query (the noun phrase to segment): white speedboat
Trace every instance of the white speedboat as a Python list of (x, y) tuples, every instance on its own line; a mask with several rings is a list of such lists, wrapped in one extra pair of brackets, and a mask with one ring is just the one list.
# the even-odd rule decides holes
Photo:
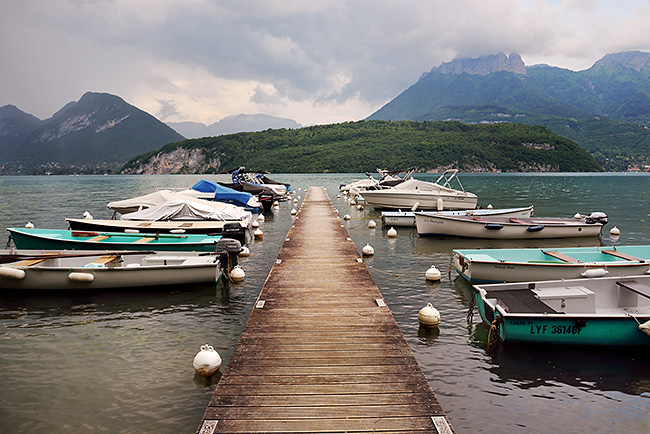
[[(475, 194), (465, 191), (457, 177), (457, 170), (448, 170), (443, 173), (434, 183), (415, 179), (410, 179), (390, 188), (378, 190), (367, 190), (362, 193), (367, 204), (377, 209), (413, 209), (428, 210), (464, 210), (476, 208), (478, 198)], [(459, 189), (451, 188), (450, 183), (454, 178), (458, 183)]]
[(184, 252), (128, 252), (122, 251), (110, 252), (48, 251), (31, 254), (18, 251), (12, 253), (16, 255), (17, 261), (0, 264), (0, 289), (29, 290), (84, 290), (115, 288), (149, 287), (167, 285), (178, 285), (211, 282), (217, 281), (222, 274), (221, 254)]
[[(533, 212), (533, 206), (517, 208), (491, 209), (459, 210), (461, 211), (421, 212), (424, 214), (435, 214), (440, 213), (444, 215), (463, 215), (486, 216), (515, 217), (531, 217)], [(399, 211), (385, 211), (381, 212), (382, 223), (386, 226), (415, 226), (415, 213), (411, 211)]]

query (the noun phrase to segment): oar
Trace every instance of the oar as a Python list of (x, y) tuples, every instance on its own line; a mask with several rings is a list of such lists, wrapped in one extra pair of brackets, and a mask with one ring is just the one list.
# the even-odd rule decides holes
[(16, 253), (17, 254), (0, 254), (0, 263), (7, 263), (21, 260), (38, 259), (64, 258), (96, 256), (111, 255), (124, 255), (147, 254), (155, 254), (157, 251), (98, 251), (97, 252), (77, 253), (64, 253), (38, 254), (32, 255)]

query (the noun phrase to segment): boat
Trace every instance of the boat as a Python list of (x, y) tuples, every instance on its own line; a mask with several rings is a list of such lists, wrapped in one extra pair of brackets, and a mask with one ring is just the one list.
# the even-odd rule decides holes
[(376, 169), (380, 176), (379, 180), (373, 177), (370, 173), (366, 172), (367, 179), (358, 180), (348, 184), (340, 184), (340, 191), (347, 194), (354, 199), (355, 199), (365, 191), (389, 188), (399, 184), (410, 178), (414, 171), (414, 168), (403, 170), (396, 170)]
[(69, 228), (76, 231), (113, 232), (124, 232), (150, 234), (164, 234), (168, 233), (177, 234), (197, 234), (220, 235), (225, 238), (234, 238), (244, 245), (249, 224), (245, 221), (188, 220), (152, 221), (137, 221), (83, 218), (82, 219), (66, 218)]
[(19, 250), (13, 253), (20, 258), (14, 262), (0, 263), (0, 289), (24, 290), (84, 290), (144, 287), (151, 287), (167, 285), (183, 285), (218, 281), (222, 274), (225, 262), (221, 259), (223, 255), (214, 253), (109, 251), (105, 252), (86, 252), (44, 251), (30, 256), (28, 252), (23, 253)]
[(120, 214), (122, 220), (176, 220), (189, 219), (216, 220), (232, 221), (245, 220), (250, 222), (252, 218), (252, 213), (242, 207), (220, 201), (206, 200), (196, 197), (202, 193), (185, 193), (165, 189), (141, 196), (123, 200), (108, 202), (107, 207)]
[(257, 197), (248, 192), (236, 190), (222, 185), (213, 181), (203, 179), (196, 183), (189, 189), (183, 190), (178, 193), (200, 199), (225, 203), (237, 206), (253, 213), (258, 213), (261, 204)]
[[(592, 218), (588, 217), (584, 218), (517, 218), (467, 215), (463, 216), (453, 216), (438, 214), (415, 212), (416, 224), (417, 231), (419, 236), (452, 236), (474, 238), (497, 239), (540, 239), (586, 237), (598, 237), (607, 221), (607, 217)], [(604, 213), (593, 213), (599, 215)]]
[[(434, 183), (415, 179), (407, 180), (389, 188), (374, 190), (366, 190), (362, 193), (365, 203), (377, 209), (409, 209), (413, 211), (417, 209), (424, 210), (460, 210), (475, 209), (477, 204), (477, 195), (465, 191), (457, 177), (458, 170), (448, 170), (443, 173)], [(454, 178), (458, 182), (459, 189), (451, 188), (451, 182)]]
[[(486, 216), (517, 217), (530, 217), (533, 213), (534, 208), (532, 205), (527, 207), (514, 208), (492, 209), (489, 208), (485, 209), (463, 210), (455, 211), (439, 211), (423, 212), (424, 215), (430, 213), (435, 214), (439, 213), (445, 215), (463, 215)], [(399, 210), (397, 211), (381, 211), (381, 217), (382, 223), (387, 226), (415, 226), (415, 213), (411, 211), (405, 211)]]
[(622, 346), (650, 346), (650, 275), (621, 276), (592, 279), (574, 279), (480, 285), (474, 285), (474, 298), (482, 320), (502, 342), (563, 345)]
[(265, 211), (270, 211), (275, 202), (284, 201), (289, 200), (290, 184), (282, 183), (270, 179), (266, 176), (269, 172), (255, 171), (249, 171), (242, 167), (240, 168), (223, 172), (231, 174), (232, 183), (219, 182), (220, 185), (239, 191), (250, 193), (258, 199)]
[(455, 270), (462, 278), (473, 283), (491, 283), (565, 279), (642, 274), (648, 272), (650, 265), (650, 245), (635, 246), (547, 248), (489, 249), (456, 249), (452, 251), (452, 263)]
[(208, 252), (215, 251), (222, 237), (202, 234), (151, 234), (116, 232), (77, 231), (69, 230), (27, 228), (6, 228), (10, 233), (11, 240), (18, 249), (85, 250), (143, 250), (166, 251), (193, 251)]

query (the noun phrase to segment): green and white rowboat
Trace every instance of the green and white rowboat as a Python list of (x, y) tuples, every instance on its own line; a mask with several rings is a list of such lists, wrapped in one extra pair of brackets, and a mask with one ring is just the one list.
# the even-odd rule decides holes
[(110, 232), (79, 231), (27, 228), (8, 228), (12, 239), (17, 248), (24, 249), (73, 250), (132, 250), (175, 251), (189, 251), (208, 252), (215, 251), (217, 244), (222, 237), (199, 234), (153, 234)]
[(482, 320), (504, 342), (565, 345), (616, 346), (650, 346), (650, 275), (622, 277), (610, 277), (595, 279), (577, 279), (485, 285), (474, 285), (475, 300)]

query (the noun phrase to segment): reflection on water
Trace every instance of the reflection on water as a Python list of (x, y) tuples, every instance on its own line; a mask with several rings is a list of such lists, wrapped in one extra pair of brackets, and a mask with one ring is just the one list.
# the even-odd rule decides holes
[[(398, 228), (398, 238), (386, 238), (387, 227), (367, 228), (370, 218), (380, 222), (380, 213), (368, 207), (361, 212), (336, 196), (339, 185), (364, 175), (319, 174), (311, 175), (273, 175), (274, 180), (290, 182), (302, 198), (308, 186), (325, 186), (341, 215), (349, 213), (353, 219), (344, 223), (359, 250), (369, 242), (376, 254), (364, 260), (457, 433), (492, 432), (534, 433), (551, 432), (650, 433), (650, 375), (646, 348), (627, 352), (573, 348), (565, 349), (503, 345), (487, 353), (487, 329), (476, 316), (468, 323), (472, 287), (450, 270), (451, 250), (467, 248), (582, 246), (621, 244), (650, 244), (650, 232), (647, 221), (650, 205), (644, 193), (650, 189), (650, 177), (643, 175), (605, 174), (461, 174), (464, 187), (478, 195), (481, 206), (510, 207), (534, 204), (536, 216), (571, 217), (577, 212), (605, 211), (611, 219), (606, 231), (615, 224), (622, 232), (616, 242), (605, 233), (601, 239), (543, 240), (531, 242), (421, 238), (410, 228)], [(251, 257), (239, 259), (247, 278), (240, 284), (201, 285), (157, 291), (128, 291), (79, 294), (8, 293), (0, 296), (0, 417), (3, 432), (147, 432), (168, 433), (194, 433), (221, 374), (206, 379), (195, 374), (191, 362), (202, 344), (214, 345), (227, 365), (255, 301), (291, 224), (291, 203), (285, 202), (261, 224), (265, 238), (250, 242)], [(38, 227), (65, 228), (65, 217), (80, 217), (86, 209), (97, 218), (111, 217), (105, 203), (147, 193), (159, 188), (186, 188), (201, 179), (200, 175), (155, 176), (0, 177), (0, 223), (5, 226), (22, 226), (30, 220)], [(430, 301), (441, 313), (442, 321), (438, 329), (422, 329), (417, 320), (418, 311)], [(433, 263), (442, 272), (441, 282), (426, 282), (424, 274)], [(436, 180), (437, 175), (421, 175), (422, 179)], [(3, 247), (8, 237), (2, 232), (0, 242)]]

